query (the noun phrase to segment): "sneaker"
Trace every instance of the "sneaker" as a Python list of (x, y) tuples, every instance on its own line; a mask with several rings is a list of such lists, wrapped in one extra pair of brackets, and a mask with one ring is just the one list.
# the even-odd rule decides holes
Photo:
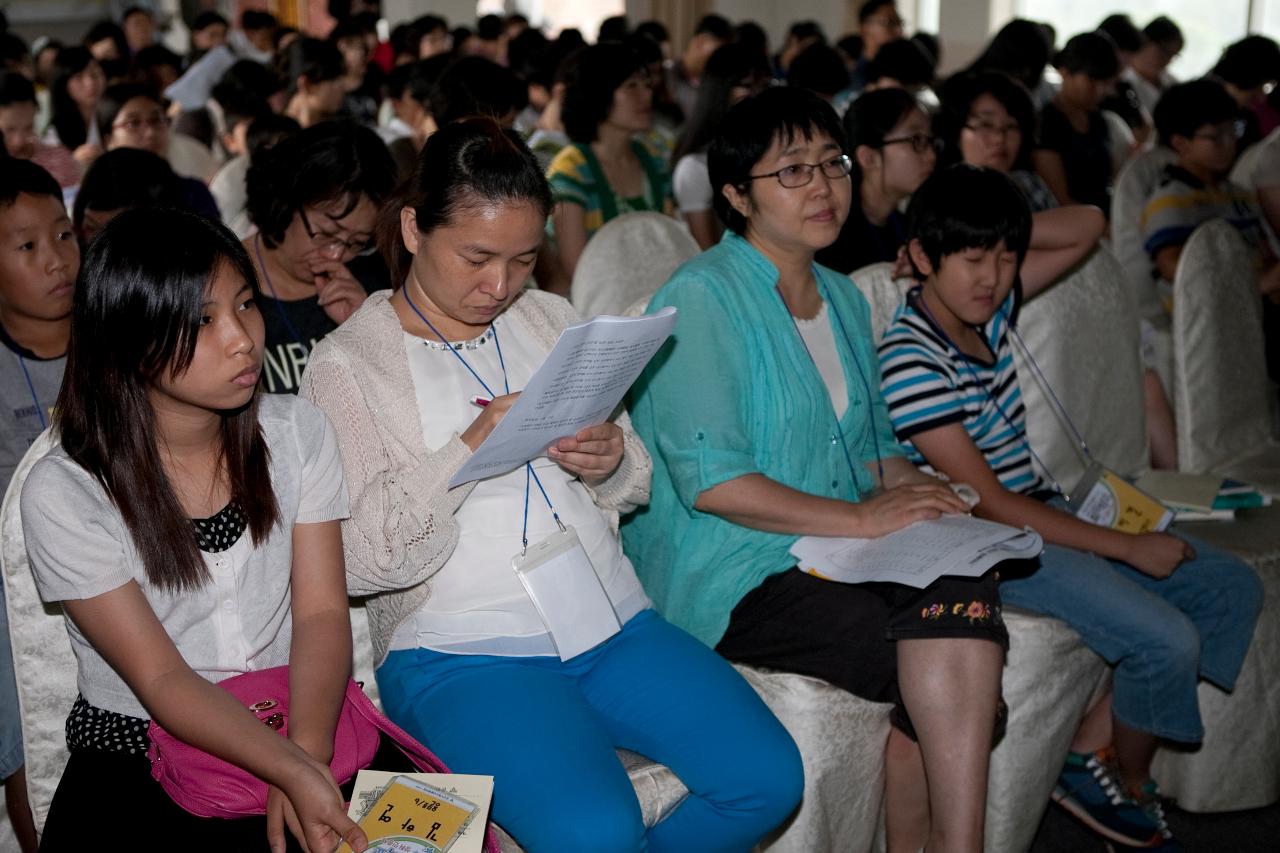
[(1168, 800), (1161, 795), (1155, 780), (1149, 779), (1143, 785), (1135, 798), (1137, 803), (1158, 828), (1160, 835), (1160, 841), (1151, 848), (1166, 853), (1181, 853), (1185, 848), (1175, 839), (1165, 816), (1165, 807)]
[(1115, 768), (1108, 749), (1091, 754), (1069, 753), (1052, 796), (1053, 800), (1096, 833), (1107, 839), (1133, 847), (1148, 848), (1161, 840), (1159, 824), (1136, 802), (1127, 794)]

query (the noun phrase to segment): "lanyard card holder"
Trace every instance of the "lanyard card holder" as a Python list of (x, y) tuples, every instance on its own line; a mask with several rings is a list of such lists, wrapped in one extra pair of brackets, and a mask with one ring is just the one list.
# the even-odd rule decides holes
[(1094, 524), (1133, 534), (1165, 531), (1175, 514), (1159, 501), (1094, 460), (1070, 495), (1070, 503), (1077, 517)]
[(562, 530), (528, 547), (525, 552), (512, 558), (512, 565), (549, 632), (561, 661), (567, 661), (594, 648), (620, 631), (621, 624), (597, 574), (573, 527), (566, 526)]

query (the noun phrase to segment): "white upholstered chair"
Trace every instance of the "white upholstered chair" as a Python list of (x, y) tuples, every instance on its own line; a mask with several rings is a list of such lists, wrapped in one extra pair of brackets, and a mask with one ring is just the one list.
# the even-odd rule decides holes
[(685, 226), (674, 218), (656, 212), (639, 212), (619, 216), (604, 225), (588, 241), (576, 266), (571, 285), (570, 300), (581, 315), (587, 318), (601, 314), (618, 314), (641, 298), (650, 296), (667, 281), (679, 266), (701, 251)]
[[(1022, 306), (1017, 322), (1017, 330), (1096, 458), (1123, 475), (1136, 475), (1147, 468), (1149, 455), (1144, 412), (1138, 320), (1131, 293), (1124, 285), (1123, 273), (1111, 252), (1101, 246), (1063, 280)], [(1054, 414), (1050, 399), (1019, 346), (1014, 345), (1018, 378), (1027, 411), (1027, 430), (1033, 449), (1065, 489), (1070, 490), (1086, 470), (1076, 443)]]
[(1161, 171), (1176, 158), (1172, 150), (1162, 146), (1158, 146), (1134, 157), (1120, 172), (1115, 183), (1111, 214), (1111, 238), (1112, 250), (1120, 263), (1132, 288), (1140, 318), (1163, 322), (1163, 310), (1151, 271), (1151, 261), (1143, 245), (1141, 230), (1141, 215), (1147, 200), (1156, 187)]
[(866, 300), (869, 308), (873, 336), (878, 343), (890, 323), (898, 307), (902, 304), (906, 294), (916, 283), (912, 278), (894, 278), (892, 274), (893, 264), (886, 262), (880, 262), (863, 267), (852, 272), (849, 277)]
[(1261, 300), (1251, 254), (1237, 231), (1223, 220), (1210, 220), (1196, 229), (1183, 248), (1174, 282), (1173, 339), (1174, 395), (1180, 470), (1222, 472), (1280, 489), (1280, 447), (1271, 440), (1270, 384), (1265, 370)]

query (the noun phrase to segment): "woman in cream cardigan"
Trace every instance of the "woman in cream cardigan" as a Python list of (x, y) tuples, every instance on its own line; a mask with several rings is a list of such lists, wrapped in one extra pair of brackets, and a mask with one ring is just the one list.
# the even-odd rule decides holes
[[(495, 775), (494, 818), (529, 851), (746, 850), (792, 811), (802, 791), (802, 770), (794, 742), (744, 681), (709, 649), (656, 615), (619, 543), (618, 515), (648, 501), (651, 461), (624, 414), (562, 440), (523, 469), (449, 489), (446, 482), (495, 427), (565, 327), (578, 320), (565, 300), (523, 288), (542, 240), (551, 195), (533, 154), (491, 120), (473, 119), (448, 125), (427, 142), (387, 243), (400, 290), (373, 294), (350, 319), (315, 348), (300, 389), (329, 415), (337, 433), (351, 496), (351, 519), (342, 524), (350, 593), (368, 598), (379, 687), (387, 713), (458, 772)], [(646, 830), (633, 788), (614, 750), (627, 748), (672, 767), (691, 794), (654, 827)], [(548, 539), (566, 548), (566, 555), (532, 570), (527, 562)]]

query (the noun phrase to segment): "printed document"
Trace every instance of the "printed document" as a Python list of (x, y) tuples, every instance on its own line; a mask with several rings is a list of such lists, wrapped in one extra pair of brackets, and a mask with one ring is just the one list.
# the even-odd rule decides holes
[(1003, 560), (1036, 558), (1043, 551), (1043, 542), (1040, 536), (1029, 528), (1023, 530), (969, 516), (953, 515), (915, 523), (886, 536), (871, 539), (812, 537), (802, 537), (790, 549), (801, 570), (825, 579), (847, 583), (888, 582), (923, 588), (942, 576), (978, 577)]
[(449, 481), (449, 487), (506, 473), (543, 454), (556, 440), (575, 435), (580, 429), (607, 421), (653, 355), (672, 333), (676, 318), (676, 308), (668, 307), (651, 316), (629, 318), (603, 315), (564, 330), (550, 354), (502, 420)]

